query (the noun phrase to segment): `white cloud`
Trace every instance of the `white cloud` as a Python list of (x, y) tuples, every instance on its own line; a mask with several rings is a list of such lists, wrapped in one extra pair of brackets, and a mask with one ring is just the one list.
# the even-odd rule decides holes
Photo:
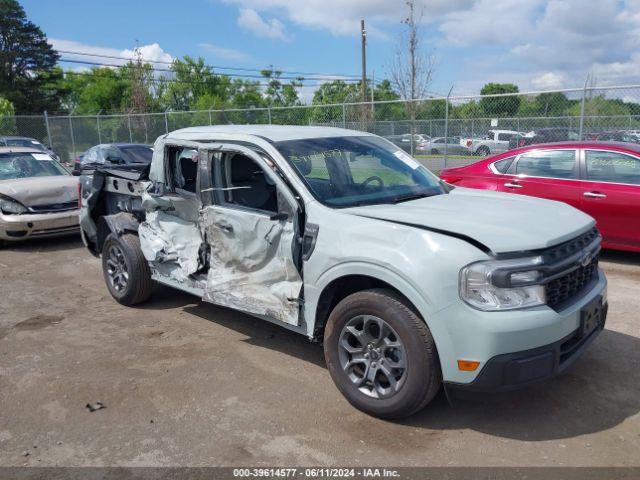
[[(361, 18), (366, 19), (368, 32), (374, 36), (385, 37), (382, 27), (391, 24), (398, 24), (406, 13), (403, 1), (399, 0), (246, 0), (223, 0), (229, 3), (234, 4), (244, 9), (251, 9), (257, 12), (270, 12), (278, 15), (297, 25), (308, 28), (326, 30), (335, 35), (358, 35)], [(468, 8), (472, 5), (474, 0), (418, 0), (418, 8), (424, 11), (424, 21), (432, 21), (449, 12)]]
[(288, 37), (285, 32), (285, 27), (282, 22), (275, 18), (265, 21), (254, 9), (246, 8), (242, 8), (238, 18), (238, 25), (259, 37), (283, 40), (288, 40)]
[(197, 46), (214, 56), (220, 59), (235, 61), (240, 62), (246, 62), (252, 58), (247, 54), (238, 50), (223, 47), (209, 43), (202, 43)]
[[(54, 38), (49, 38), (48, 40), (55, 50), (59, 51), (62, 58), (70, 60), (83, 61), (100, 64), (115, 65), (123, 65), (127, 63), (129, 59), (135, 58), (135, 49), (119, 49), (108, 47), (89, 45), (74, 41)], [(151, 63), (158, 62), (171, 62), (174, 58), (162, 49), (158, 43), (140, 46), (139, 48), (143, 59)], [(79, 52), (77, 53), (65, 53), (67, 52)], [(162, 66), (164, 64), (159, 64), (158, 67)]]
[(548, 72), (541, 75), (532, 78), (531, 82), (534, 88), (543, 90), (558, 89), (562, 88), (564, 85), (564, 75), (552, 72)]

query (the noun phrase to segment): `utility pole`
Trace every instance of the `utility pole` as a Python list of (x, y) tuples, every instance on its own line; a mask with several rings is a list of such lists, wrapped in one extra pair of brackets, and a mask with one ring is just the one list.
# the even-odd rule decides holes
[(362, 123), (364, 128), (366, 120), (366, 78), (366, 37), (365, 20), (361, 18), (361, 48), (362, 70), (361, 90), (362, 112)]

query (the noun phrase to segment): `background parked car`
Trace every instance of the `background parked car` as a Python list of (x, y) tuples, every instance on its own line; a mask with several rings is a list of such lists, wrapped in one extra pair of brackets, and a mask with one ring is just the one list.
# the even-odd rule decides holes
[(520, 137), (522, 133), (512, 130), (489, 130), (485, 136), (480, 138), (462, 138), (459, 143), (470, 150), (472, 154), (476, 155), (485, 156), (498, 153), (503, 152), (509, 149), (509, 143), (511, 139)]
[(640, 143), (640, 137), (630, 134), (624, 131), (604, 131), (606, 132), (601, 132), (589, 134), (587, 136), (589, 140), (600, 141), (612, 141), (619, 142), (636, 143)]
[(471, 153), (471, 150), (467, 147), (461, 144), (459, 136), (447, 137), (449, 138), (441, 137), (433, 138), (427, 142), (423, 149), (428, 153), (436, 155), (445, 153), (445, 143), (446, 145), (447, 154), (463, 155), (467, 155)]
[(459, 186), (529, 195), (568, 203), (594, 217), (603, 236), (603, 247), (640, 252), (640, 145), (627, 143), (599, 142), (563, 142), (530, 146), (485, 159), (465, 167), (442, 170), (441, 177), (444, 181)]
[(49, 237), (79, 232), (78, 209), (78, 182), (62, 165), (47, 153), (43, 153), (40, 149), (19, 147), (0, 147), (0, 243), (20, 241), (32, 237)]
[[(404, 134), (400, 135), (393, 135), (384, 137), (405, 151), (411, 154), (411, 134)], [(414, 134), (413, 138), (414, 142), (413, 153), (427, 153), (426, 145), (430, 138), (429, 136), (421, 134)]]
[(29, 137), (13, 136), (0, 136), (0, 146), (19, 147), (31, 148), (36, 149), (42, 152), (46, 152), (59, 162), (62, 160), (50, 147), (46, 146), (37, 140), (33, 138)]
[(92, 170), (99, 166), (109, 165), (118, 166), (124, 166), (136, 170), (141, 169), (150, 164), (152, 158), (153, 150), (151, 146), (146, 144), (115, 143), (113, 144), (102, 144), (92, 147), (83, 154), (75, 159), (73, 171), (73, 175), (80, 175), (83, 170)]
[(536, 144), (569, 141), (577, 141), (581, 139), (578, 133), (564, 127), (550, 127), (548, 128), (543, 128), (529, 132), (519, 137), (512, 138), (509, 143), (509, 149), (510, 149)]

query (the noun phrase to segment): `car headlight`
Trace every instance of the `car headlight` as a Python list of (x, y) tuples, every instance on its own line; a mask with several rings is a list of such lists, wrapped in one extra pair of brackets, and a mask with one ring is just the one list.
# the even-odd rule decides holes
[(543, 275), (538, 269), (543, 262), (542, 256), (521, 259), (499, 260), (484, 261), (471, 264), (463, 268), (460, 273), (459, 288), (461, 299), (474, 308), (485, 311), (497, 311), (517, 309), (542, 305), (546, 303), (545, 289), (543, 285), (536, 284)]
[(19, 202), (11, 198), (6, 196), (0, 195), (0, 212), (7, 214), (22, 214), (28, 212), (27, 208)]

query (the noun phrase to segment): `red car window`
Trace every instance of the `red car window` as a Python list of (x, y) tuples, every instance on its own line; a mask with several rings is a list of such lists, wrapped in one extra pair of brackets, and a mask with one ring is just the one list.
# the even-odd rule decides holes
[(616, 152), (586, 150), (586, 157), (587, 179), (595, 181), (616, 183), (633, 184), (640, 185), (640, 160), (632, 156)]

